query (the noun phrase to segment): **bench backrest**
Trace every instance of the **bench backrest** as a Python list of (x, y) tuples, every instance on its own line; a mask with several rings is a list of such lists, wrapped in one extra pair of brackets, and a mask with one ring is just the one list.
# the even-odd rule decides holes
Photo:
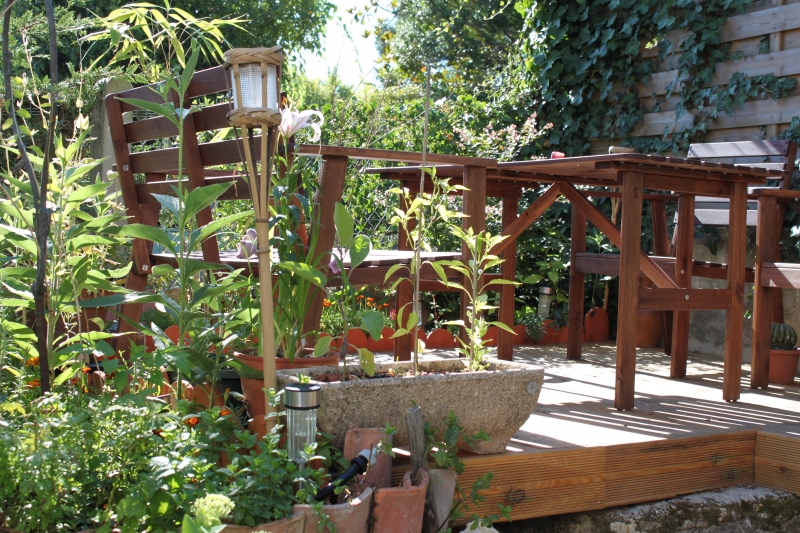
[[(152, 194), (173, 194), (172, 187), (177, 181), (167, 179), (177, 174), (178, 162), (178, 147), (131, 152), (129, 144), (172, 139), (179, 134), (176, 127), (164, 117), (149, 117), (125, 123), (123, 114), (140, 109), (117, 98), (134, 98), (163, 104), (163, 98), (149, 85), (106, 96), (105, 103), (123, 199), (132, 222), (156, 225), (158, 215), (158, 203)], [(207, 96), (213, 103), (188, 116), (184, 125), (184, 148), (183, 163), (184, 185), (190, 189), (212, 183), (234, 181), (235, 185), (221, 199), (250, 199), (249, 188), (246, 179), (235, 172), (208, 168), (241, 163), (244, 159), (239, 139), (214, 142), (198, 142), (198, 134), (216, 131), (231, 127), (225, 115), (233, 108), (226, 96), (229, 86), (222, 66), (196, 72), (188, 86), (187, 99), (192, 100)], [(138, 271), (151, 269), (149, 254), (153, 243), (133, 242), (134, 259)], [(216, 239), (207, 239), (203, 245), (205, 260), (219, 262), (219, 252)], [(197, 215), (198, 225), (205, 225), (212, 221), (211, 209), (206, 209)], [(144, 183), (136, 183), (135, 175), (144, 176)], [(173, 91), (172, 102), (177, 105), (178, 94)], [(260, 137), (256, 137), (256, 151), (260, 144)], [(188, 107), (189, 102), (184, 102), (182, 107)]]

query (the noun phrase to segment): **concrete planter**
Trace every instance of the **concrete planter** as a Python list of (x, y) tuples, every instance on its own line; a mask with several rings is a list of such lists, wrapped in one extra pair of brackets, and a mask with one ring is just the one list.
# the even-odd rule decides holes
[[(415, 404), (420, 406), (427, 421), (441, 429), (450, 411), (454, 412), (466, 435), (473, 435), (482, 430), (488, 434), (492, 441), (479, 443), (471, 451), (481, 454), (501, 453), (515, 433), (535, 410), (544, 377), (544, 369), (526, 364), (493, 360), (487, 372), (464, 372), (466, 361), (462, 359), (425, 361), (419, 365), (422, 372), (444, 372), (411, 377), (412, 362), (377, 365), (376, 373), (392, 370), (407, 372), (402, 377), (371, 379), (334, 383), (321, 382), (321, 406), (318, 412), (318, 424), (321, 430), (331, 435), (333, 446), (343, 447), (347, 428), (382, 427), (387, 423), (397, 429), (393, 437), (395, 446), (404, 446), (408, 444), (405, 416), (407, 409)], [(298, 372), (313, 377), (336, 371), (335, 366), (277, 372), (279, 388), (298, 381)]]

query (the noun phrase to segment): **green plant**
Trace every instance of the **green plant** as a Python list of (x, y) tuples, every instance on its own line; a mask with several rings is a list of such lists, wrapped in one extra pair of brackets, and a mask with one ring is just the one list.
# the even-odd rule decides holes
[(771, 323), (771, 330), (770, 341), (773, 348), (788, 350), (793, 349), (798, 339), (796, 331), (792, 327), (785, 324), (777, 323)]
[[(431, 243), (442, 228), (449, 228), (452, 234), (453, 220), (457, 220), (464, 215), (453, 209), (448, 197), (465, 188), (461, 185), (450, 185), (449, 179), (438, 179), (435, 174), (435, 168), (431, 169), (426, 168), (421, 171), (430, 176), (432, 187), (430, 193), (424, 192), (412, 194), (408, 188), (393, 188), (389, 192), (398, 196), (404, 209), (396, 208), (391, 223), (397, 225), (406, 234), (410, 248), (415, 251), (409, 266), (401, 265), (394, 265), (387, 271), (384, 281), (386, 283), (396, 276), (390, 287), (394, 291), (400, 283), (414, 283), (413, 301), (398, 309), (396, 314), (397, 328), (393, 338), (409, 334), (414, 334), (413, 372), (415, 376), (418, 369), (418, 357), (421, 347), (417, 336), (421, 318), (421, 298), (419, 288), (419, 279), (421, 270), (425, 264), (434, 264), (429, 261), (423, 261), (419, 253), (421, 250), (432, 251)], [(405, 272), (407, 276), (397, 276), (399, 272)]]
[(185, 515), (182, 524), (182, 533), (216, 533), (225, 528), (221, 523), (221, 518), (229, 516), (235, 507), (235, 505), (228, 497), (217, 494), (210, 494), (206, 496), (198, 499), (192, 506), (191, 510), (195, 517)]
[[(489, 437), (485, 432), (481, 431), (474, 435), (462, 435), (463, 429), (460, 425), (455, 414), (451, 411), (445, 421), (444, 428), (441, 432), (435, 432), (429, 421), (425, 421), (424, 428), (426, 440), (426, 454), (438, 468), (451, 470), (458, 475), (464, 472), (464, 464), (458, 454), (460, 449), (470, 449), (475, 442), (488, 441)], [(480, 493), (489, 489), (494, 474), (490, 471), (484, 474), (475, 481), (468, 491), (459, 485), (456, 486), (456, 499), (453, 503), (446, 521), (462, 518), (469, 510), (471, 505), (485, 501), (485, 497)], [(499, 514), (480, 517), (474, 513), (470, 518), (472, 522), (484, 527), (491, 527), (492, 523), (502, 516), (509, 520), (511, 507), (498, 504)], [(441, 524), (436, 531), (441, 530), (444, 524)]]
[(546, 327), (544, 323), (545, 317), (538, 315), (535, 309), (528, 308), (521, 321), (520, 321), (525, 327), (525, 332), (530, 340), (536, 342), (541, 340), (544, 336), (546, 332)]
[[(342, 203), (336, 202), (334, 211), (335, 237), (334, 247), (329, 268), (332, 274), (340, 279), (342, 284), (341, 290), (328, 292), (329, 301), (340, 311), (342, 323), (342, 333), (340, 351), (340, 361), (345, 367), (343, 371), (346, 375), (346, 355), (349, 347), (348, 336), (350, 328), (353, 323), (353, 314), (358, 307), (357, 298), (358, 292), (349, 280), (349, 274), (360, 265), (371, 251), (371, 243), (368, 237), (355, 234), (355, 222)], [(363, 328), (375, 339), (380, 339), (384, 322), (383, 313), (369, 309), (359, 309), (357, 313)], [(356, 347), (362, 367), (368, 375), (374, 374), (375, 363), (373, 353), (364, 347)], [(328, 352), (331, 343), (335, 338), (330, 335), (319, 339), (314, 349), (315, 355), (320, 355)], [(345, 257), (349, 258), (349, 266), (345, 268)]]
[[(466, 328), (467, 332), (467, 342), (459, 338), (461, 346), (457, 349), (468, 361), (470, 371), (478, 371), (485, 367), (484, 359), (489, 351), (483, 340), (489, 326), (494, 326), (514, 334), (513, 330), (507, 325), (498, 321), (488, 322), (483, 314), (497, 307), (489, 304), (486, 289), (492, 286), (506, 284), (517, 285), (514, 281), (502, 279), (485, 280), (484, 275), (490, 269), (500, 264), (504, 261), (491, 253), (492, 248), (503, 241), (505, 237), (482, 232), (476, 234), (470, 227), (466, 231), (456, 225), (450, 229), (461, 241), (470, 254), (470, 259), (465, 263), (459, 260), (448, 260), (431, 263), (443, 285), (460, 290), (463, 298), (467, 298), (467, 321), (459, 320), (452, 321), (448, 323)], [(464, 284), (449, 280), (444, 267), (454, 270), (463, 276)]]

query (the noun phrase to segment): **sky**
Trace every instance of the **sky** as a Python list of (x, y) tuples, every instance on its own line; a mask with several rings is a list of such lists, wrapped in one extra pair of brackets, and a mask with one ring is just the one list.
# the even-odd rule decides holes
[(305, 51), (301, 56), (305, 63), (305, 72), (308, 77), (314, 79), (323, 79), (327, 77), (328, 73), (338, 66), (338, 74), (343, 82), (355, 87), (364, 79), (369, 82), (374, 80), (374, 68), (379, 56), (374, 44), (374, 36), (363, 38), (365, 29), (372, 29), (372, 25), (363, 26), (352, 21), (352, 17), (345, 9), (363, 7), (368, 0), (331, 0), (337, 7), (337, 11), (327, 25), (326, 34), (323, 44), (323, 51), (318, 55)]

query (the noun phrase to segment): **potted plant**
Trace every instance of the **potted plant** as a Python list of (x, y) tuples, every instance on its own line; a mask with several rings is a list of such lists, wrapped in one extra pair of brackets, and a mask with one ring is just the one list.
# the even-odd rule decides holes
[[(458, 260), (432, 263), (443, 284), (460, 289), (470, 301), (466, 326), (469, 338), (459, 349), (466, 359), (409, 362), (375, 365), (374, 375), (381, 378), (333, 382), (320, 382), (322, 403), (317, 415), (320, 429), (331, 436), (333, 445), (342, 445), (347, 428), (357, 427), (379, 427), (385, 424), (398, 428), (393, 440), (396, 446), (409, 444), (404, 422), (405, 410), (413, 404), (420, 405), (428, 420), (444, 421), (452, 409), (469, 435), (484, 429), (490, 436), (492, 441), (475, 443), (475, 453), (500, 453), (514, 434), (534, 410), (544, 377), (543, 369), (523, 364), (487, 359), (488, 349), (482, 340), (489, 326), (507, 327), (485, 321), (483, 314), (491, 308), (483, 291), (489, 286), (509, 282), (505, 280), (480, 281), (485, 270), (503, 262), (488, 250), (500, 239), (483, 233), (475, 234), (457, 227), (452, 230), (473, 255), (467, 265)], [(312, 380), (325, 376), (334, 370), (328, 366), (298, 372)], [(279, 387), (300, 380), (296, 372), (278, 372)], [(404, 333), (416, 326), (416, 318), (401, 319), (398, 312), (398, 333)], [(468, 278), (464, 285), (448, 280), (448, 269), (453, 269)]]
[(797, 370), (798, 362), (800, 358), (800, 350), (794, 349), (798, 339), (796, 331), (792, 327), (785, 324), (777, 323), (772, 323), (771, 328), (771, 344), (769, 364), (769, 382), (777, 384), (792, 384)]

